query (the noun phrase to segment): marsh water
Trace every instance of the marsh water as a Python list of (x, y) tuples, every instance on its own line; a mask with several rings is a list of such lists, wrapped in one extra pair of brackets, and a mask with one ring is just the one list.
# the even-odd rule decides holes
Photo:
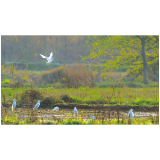
[[(11, 108), (12, 107), (6, 107), (2, 109), (1, 110), (1, 116), (4, 117), (7, 115), (10, 116), (14, 116), (18, 117), (19, 120), (24, 120), (27, 118), (33, 117), (37, 119), (50, 120), (67, 119), (80, 118), (83, 120), (89, 120), (90, 118), (90, 116), (95, 116), (95, 119), (101, 119), (105, 120), (112, 119), (126, 119), (130, 118), (128, 112), (129, 111), (118, 111), (120, 112), (114, 111), (99, 110), (89, 109), (78, 109), (78, 115), (74, 115), (73, 109), (61, 109), (57, 111), (56, 111), (52, 109), (43, 109), (39, 108), (36, 110), (30, 109), (16, 108), (16, 109), (12, 111)], [(146, 119), (151, 117), (155, 117), (159, 116), (159, 112), (133, 112), (134, 114), (134, 118), (144, 118)]]

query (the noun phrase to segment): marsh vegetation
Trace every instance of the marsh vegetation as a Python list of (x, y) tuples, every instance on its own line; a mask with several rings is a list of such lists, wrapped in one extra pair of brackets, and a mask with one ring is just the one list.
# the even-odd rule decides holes
[[(16, 40), (21, 50), (13, 53), (12, 58), (16, 60), (20, 53), (19, 51), (24, 49), (20, 42), (30, 44), (31, 50), (36, 51), (35, 47), (41, 45), (44, 50), (44, 44), (41, 36), (37, 42), (38, 37), (3, 37), (2, 39), (2, 56), (3, 62), (1, 65), (1, 101), (2, 105), (1, 120), (1, 124), (48, 124), (96, 124), (159, 124), (159, 72), (158, 68), (159, 64), (159, 54), (157, 47), (159, 37), (155, 36), (145, 36), (146, 52), (141, 56), (142, 49), (140, 43), (142, 37), (137, 37), (109, 36), (103, 37), (99, 36), (83, 37), (62, 37), (45, 37), (49, 44), (61, 43), (62, 47), (55, 46), (56, 49), (54, 58), (62, 64), (54, 62), (48, 65), (40, 61), (41, 56), (36, 53), (32, 56), (30, 52), (27, 57), (26, 49), (19, 58), (19, 62), (7, 62), (6, 60), (10, 53), (10, 48), (5, 48), (9, 39), (9, 46), (13, 46), (12, 41)], [(135, 115), (133, 119), (128, 118), (128, 110), (133, 109)], [(74, 56), (68, 51), (78, 47), (78, 52), (83, 53), (79, 56), (77, 51)], [(15, 97), (16, 101), (16, 109), (12, 113), (10, 108)], [(145, 53), (148, 67), (147, 74), (143, 64), (144, 60), (143, 57)], [(77, 117), (73, 117), (73, 109), (76, 105), (79, 113)], [(40, 107), (33, 112), (33, 108), (39, 99), (40, 101)], [(58, 112), (52, 111), (55, 106), (61, 107)], [(72, 59), (72, 63), (66, 58), (67, 54)], [(69, 44), (74, 45), (67, 48), (67, 38)], [(27, 40), (31, 38), (35, 46)], [(60, 60), (60, 55), (64, 52), (62, 60)], [(95, 119), (90, 119), (90, 115), (95, 117)], [(137, 53), (133, 46), (137, 46)], [(146, 116), (135, 116), (144, 114)], [(82, 44), (86, 46), (82, 49)], [(64, 44), (61, 40), (65, 40)], [(31, 60), (31, 56), (35, 57)], [(36, 61), (33, 64), (32, 60)], [(120, 41), (124, 43), (119, 44)], [(152, 41), (152, 48), (150, 43)], [(22, 60), (26, 58), (25, 62)], [(77, 41), (76, 43), (73, 39)], [(128, 44), (131, 46), (126, 46)], [(77, 61), (80, 63), (75, 63)]]
[[(60, 67), (41, 72), (35, 72), (24, 70), (15, 70), (15, 77), (8, 79), (2, 80), (1, 97), (1, 101), (3, 105), (3, 109), (1, 113), (1, 124), (159, 124), (158, 118), (159, 104), (159, 89), (158, 84), (152, 83), (145, 85), (132, 82), (122, 81), (118, 82), (114, 81), (103, 81), (101, 75), (97, 79), (97, 73), (87, 70), (86, 66), (76, 64), (76, 66)], [(144, 107), (144, 106), (148, 107), (148, 114), (146, 117), (142, 116), (135, 116), (134, 119), (130, 119), (127, 114), (130, 108), (136, 109), (136, 107)], [(106, 110), (102, 111), (101, 106), (111, 106), (115, 109), (118, 105), (120, 110)], [(17, 109), (12, 112), (10, 108), (15, 97), (16, 99)], [(39, 98), (41, 101), (40, 107), (34, 112), (33, 108)], [(73, 117), (73, 109), (75, 105), (80, 113), (77, 117)], [(60, 107), (60, 111), (54, 112), (52, 108), (56, 106)], [(9, 76), (7, 71), (2, 71), (3, 75)], [(137, 114), (143, 111), (143, 109), (137, 110)], [(90, 115), (95, 116), (95, 119), (90, 119)], [(115, 76), (126, 76), (125, 74), (119, 74)], [(76, 105), (85, 105), (80, 107)], [(125, 112), (124, 110), (124, 106), (126, 106)], [(8, 68), (3, 68), (4, 70)], [(115, 78), (114, 74), (113, 79)]]

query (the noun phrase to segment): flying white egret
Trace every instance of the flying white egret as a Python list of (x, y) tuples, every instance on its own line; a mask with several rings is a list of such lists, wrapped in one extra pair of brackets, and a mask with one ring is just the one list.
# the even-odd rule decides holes
[(91, 119), (95, 119), (95, 116), (90, 116)]
[(16, 99), (14, 97), (14, 101), (12, 105), (12, 112), (16, 107)]
[(75, 113), (78, 117), (78, 112), (75, 106), (74, 108), (74, 115), (75, 117)]
[(53, 57), (53, 52), (51, 52), (49, 57), (47, 57), (43, 55), (40, 54), (42, 58), (46, 58), (48, 62), (45, 63), (50, 63), (54, 60)]
[(132, 111), (134, 110), (132, 108), (128, 113), (130, 116), (130, 118), (134, 118), (132, 117), (134, 116)]
[(56, 106), (56, 108), (55, 106), (53, 110), (59, 110), (59, 107)]
[(34, 106), (33, 110), (37, 109), (40, 105), (40, 100), (38, 100), (38, 103)]

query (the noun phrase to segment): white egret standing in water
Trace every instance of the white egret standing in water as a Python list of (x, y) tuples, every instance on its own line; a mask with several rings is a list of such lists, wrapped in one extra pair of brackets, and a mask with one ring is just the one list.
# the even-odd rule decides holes
[(16, 99), (14, 97), (14, 101), (12, 105), (12, 112), (16, 107)]
[(59, 110), (59, 107), (56, 106), (56, 108), (55, 106), (53, 110)]
[(91, 119), (95, 119), (95, 116), (90, 116)]
[(75, 106), (74, 108), (74, 115), (75, 117), (75, 113), (78, 117), (78, 112)]
[(50, 63), (54, 60), (53, 57), (53, 52), (51, 52), (49, 57), (47, 57), (43, 55), (40, 54), (42, 58), (46, 58), (48, 62), (45, 63)]
[(1, 107), (2, 111), (4, 108), (1, 102)]
[(134, 110), (132, 108), (128, 113), (130, 116), (130, 118), (134, 118), (132, 117), (134, 116), (132, 111)]
[(38, 103), (34, 106), (33, 110), (37, 109), (40, 105), (40, 100), (38, 100)]

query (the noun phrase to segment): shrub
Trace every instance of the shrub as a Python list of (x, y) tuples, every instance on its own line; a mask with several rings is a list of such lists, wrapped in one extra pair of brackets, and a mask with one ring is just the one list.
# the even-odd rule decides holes
[(56, 101), (54, 97), (47, 97), (41, 102), (41, 106), (42, 108), (47, 106), (48, 107), (52, 107), (52, 106)]
[(8, 79), (4, 79), (6, 80), (2, 81), (2, 83), (9, 84), (10, 84), (10, 80)]
[(43, 95), (37, 90), (27, 90), (21, 94), (21, 102), (22, 106), (25, 105), (35, 105), (36, 104), (38, 100), (42, 100), (43, 99)]
[(71, 103), (76, 101), (68, 95), (62, 95), (61, 97), (61, 101), (62, 100), (65, 102), (70, 102)]
[[(54, 68), (50, 70), (42, 72), (42, 74), (38, 76), (40, 77), (35, 78), (35, 80), (39, 79), (39, 81), (42, 80), (41, 83), (47, 84), (48, 83), (54, 84), (55, 83), (61, 83), (65, 85), (66, 87), (70, 88), (75, 87), (73, 88), (78, 88), (80, 86), (89, 86), (93, 87), (95, 86), (94, 82), (94, 78), (93, 73), (91, 70), (87, 69), (86, 65), (78, 64), (74, 64), (76, 65), (67, 66), (63, 66), (56, 68)], [(38, 83), (37, 81), (36, 83)]]
[(77, 88), (81, 86), (91, 86), (91, 87), (95, 86), (94, 82), (94, 78), (93, 73), (91, 70), (87, 70), (86, 66), (81, 64), (77, 64), (73, 66), (67, 66), (63, 67), (63, 84), (64, 82), (66, 86), (70, 88), (71, 87)]

